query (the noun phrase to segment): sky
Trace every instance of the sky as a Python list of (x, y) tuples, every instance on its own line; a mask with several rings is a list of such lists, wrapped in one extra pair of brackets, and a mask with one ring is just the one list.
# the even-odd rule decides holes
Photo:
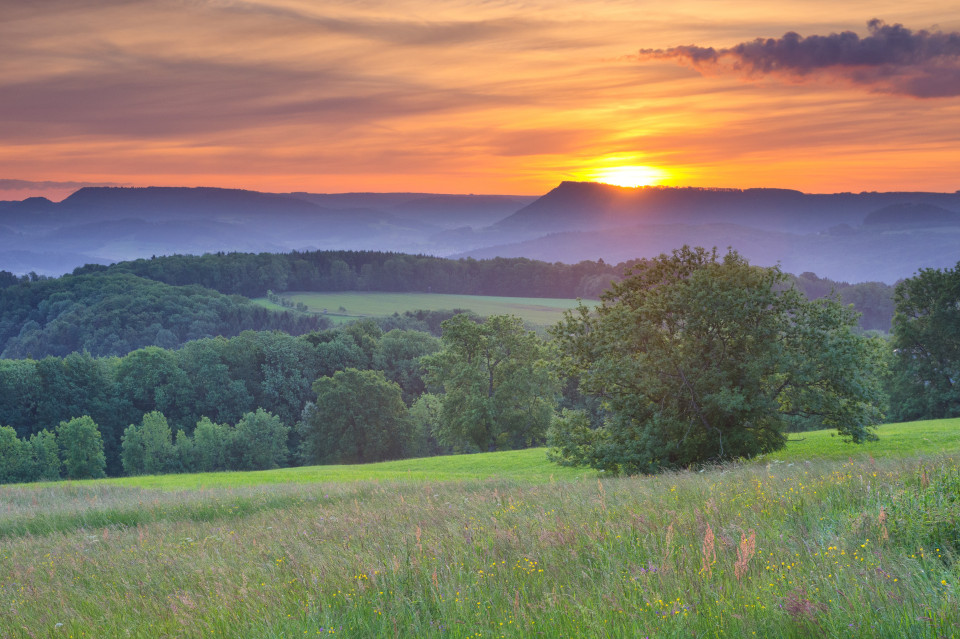
[(42, 195), (58, 200), (85, 185), (214, 186), (276, 192), (416, 191), (420, 192), (542, 194), (566, 179), (709, 187), (779, 187), (814, 192), (922, 190), (954, 192), (960, 185), (960, 2), (816, 0), (790, 2), (690, 0), (534, 0), (519, 2), (492, 0), (157, 0), (0, 0), (0, 201)]

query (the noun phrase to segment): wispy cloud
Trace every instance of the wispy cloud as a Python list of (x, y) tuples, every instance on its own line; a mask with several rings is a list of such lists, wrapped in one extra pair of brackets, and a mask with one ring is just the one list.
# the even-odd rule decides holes
[(924, 98), (960, 96), (960, 32), (913, 31), (899, 24), (887, 24), (881, 20), (873, 19), (867, 23), (869, 35), (862, 37), (851, 31), (821, 35), (802, 36), (790, 31), (780, 38), (759, 38), (727, 48), (702, 47), (693, 45), (661, 49), (640, 49), (640, 57), (644, 59), (674, 59), (701, 72), (738, 72), (750, 78), (771, 76), (803, 81), (821, 75), (832, 76), (879, 91)]
[[(679, 0), (638, 11), (635, 0), (453, 0), (47, 0), (43, 2), (0, 1), (0, 177), (36, 179), (38, 186), (1, 189), (18, 197), (69, 190), (101, 180), (134, 184), (215, 185), (274, 190), (418, 190), (541, 193), (563, 176), (610, 160), (677, 168), (676, 174), (695, 183), (725, 186), (761, 183), (754, 173), (765, 170), (763, 184), (826, 189), (820, 172), (807, 180), (796, 158), (815, 157), (818, 170), (846, 189), (955, 188), (955, 150), (960, 138), (960, 113), (955, 99), (879, 99), (866, 91), (846, 90), (853, 81), (870, 89), (934, 95), (957, 88), (957, 57), (938, 44), (954, 35), (913, 31), (877, 23), (870, 33), (862, 31), (863, 3), (804, 0), (803, 10), (758, 0), (719, 4), (710, 0)], [(850, 63), (850, 53), (835, 56), (836, 64), (795, 62), (780, 52), (765, 60), (750, 41), (756, 34), (824, 34), (843, 28), (862, 34), (796, 37), (803, 52), (821, 39), (858, 49), (900, 50), (888, 41), (905, 39), (926, 54), (888, 58), (880, 64)], [(895, 22), (960, 32), (960, 9), (879, 1), (870, 10)], [(641, 46), (655, 48), (646, 53), (706, 69), (775, 78), (772, 82), (735, 82), (714, 73), (709, 79), (676, 64), (638, 64), (622, 55)], [(739, 47), (668, 49), (679, 42), (726, 46), (741, 41)], [(877, 158), (869, 173), (861, 170), (868, 151)], [(60, 189), (39, 187), (45, 180), (66, 182)], [(775, 52), (790, 45), (780, 37), (769, 45)]]

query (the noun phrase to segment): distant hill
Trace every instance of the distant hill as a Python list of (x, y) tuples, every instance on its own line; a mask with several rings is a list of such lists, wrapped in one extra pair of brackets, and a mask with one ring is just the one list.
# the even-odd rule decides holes
[(276, 194), (234, 189), (150, 187), (85, 187), (59, 203), (36, 197), (0, 205), (0, 270), (58, 275), (84, 263), (106, 263), (160, 255), (235, 252), (278, 252), (328, 250), (366, 250), (463, 257), (521, 256), (568, 263), (599, 258), (614, 262), (651, 256), (687, 244), (736, 248), (757, 264), (781, 263), (787, 270), (816, 273), (847, 281), (881, 280), (891, 283), (924, 267), (948, 266), (960, 259), (955, 229), (960, 231), (960, 193), (860, 193), (808, 194), (786, 189), (724, 189), (656, 187), (627, 188), (595, 183), (564, 182), (541, 197), (407, 193)]
[(479, 259), (520, 256), (547, 261), (561, 260), (572, 263), (582, 260), (601, 258), (614, 263), (641, 256), (655, 256), (686, 244), (721, 248), (733, 247), (755, 264), (765, 266), (780, 265), (787, 273), (813, 272), (828, 278), (853, 282), (881, 281), (891, 283), (911, 275), (921, 267), (950, 268), (960, 259), (960, 225), (951, 230), (942, 228), (914, 229), (907, 232), (896, 232), (878, 227), (863, 227), (844, 234), (813, 233), (803, 234), (772, 231), (731, 224), (706, 224), (696, 225), (675, 224), (671, 225), (647, 225), (587, 231), (560, 232), (529, 240), (467, 251), (455, 256)]
[[(0, 205), (0, 268), (20, 273), (27, 269), (55, 276), (87, 262), (100, 263), (169, 254), (229, 251), (280, 252), (296, 249), (379, 249), (429, 252), (436, 247), (428, 238), (449, 229), (490, 225), (535, 199), (516, 196), (470, 196), (421, 194), (274, 194), (234, 189), (149, 187), (86, 187), (57, 204), (41, 197)], [(461, 242), (450, 245), (450, 251), (471, 248), (474, 244)], [(75, 257), (64, 266), (65, 259), (45, 259), (49, 256), (69, 254)], [(27, 250), (31, 254), (14, 259), (13, 252)]]
[(960, 212), (952, 211), (939, 206), (923, 202), (893, 204), (871, 213), (864, 220), (864, 225), (898, 225), (921, 226), (960, 225)]
[(822, 231), (839, 224), (860, 225), (866, 216), (879, 208), (893, 204), (921, 204), (960, 209), (960, 194), (916, 193), (869, 193), (809, 194), (783, 189), (728, 189), (653, 187), (630, 188), (587, 182), (564, 182), (544, 196), (496, 224), (495, 228), (525, 231), (534, 229), (542, 233), (576, 230), (596, 230), (645, 224), (696, 224), (729, 223), (766, 230), (809, 233)]
[(293, 193), (289, 195), (323, 206), (333, 208), (368, 208), (390, 212), (397, 217), (431, 224), (446, 230), (468, 226), (476, 228), (488, 226), (511, 215), (521, 208), (537, 200), (537, 196), (435, 194), (411, 193), (361, 193), (327, 194)]

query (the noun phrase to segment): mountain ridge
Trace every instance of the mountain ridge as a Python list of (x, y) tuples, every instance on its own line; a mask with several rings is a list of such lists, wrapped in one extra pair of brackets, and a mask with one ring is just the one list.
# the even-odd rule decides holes
[(796, 190), (772, 188), (649, 187), (629, 188), (598, 183), (565, 181), (541, 196), (392, 193), (274, 193), (210, 187), (82, 187), (59, 203), (36, 197), (0, 205), (0, 270), (60, 274), (86, 262), (105, 263), (155, 255), (232, 251), (275, 252), (306, 250), (376, 250), (444, 256), (517, 256), (564, 262), (601, 258), (610, 261), (648, 257), (687, 244), (731, 246), (758, 264), (771, 265), (781, 259), (795, 272), (809, 271), (846, 281), (903, 278), (923, 267), (950, 265), (960, 257), (959, 225), (951, 222), (960, 216), (960, 193), (917, 192), (806, 194)]

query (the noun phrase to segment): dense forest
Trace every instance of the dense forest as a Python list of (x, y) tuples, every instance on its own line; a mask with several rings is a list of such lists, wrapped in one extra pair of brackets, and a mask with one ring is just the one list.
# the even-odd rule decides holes
[(49, 279), (28, 279), (12, 283), (9, 274), (4, 280), (8, 285), (0, 290), (0, 358), (42, 357), (48, 355), (64, 356), (72, 352), (87, 352), (93, 355), (122, 355), (138, 348), (151, 345), (173, 348), (192, 340), (216, 336), (234, 336), (245, 330), (281, 330), (295, 335), (326, 327), (328, 321), (317, 316), (296, 312), (279, 312), (268, 310), (240, 296), (228, 295), (197, 285), (175, 286), (125, 273), (104, 272)]
[(410, 403), (424, 391), (424, 383), (416, 359), (437, 349), (437, 339), (424, 332), (393, 330), (385, 333), (369, 319), (341, 329), (315, 332), (296, 337), (280, 332), (244, 332), (233, 338), (216, 337), (192, 341), (177, 350), (148, 347), (117, 357), (96, 358), (85, 352), (40, 359), (0, 360), (0, 425), (12, 427), (22, 439), (44, 430), (53, 430), (60, 422), (84, 415), (92, 417), (102, 433), (108, 474), (120, 474), (120, 437), (128, 425), (140, 422), (145, 413), (161, 412), (173, 427), (191, 433), (202, 416), (218, 423), (237, 423), (244, 414), (262, 407), (289, 425), (295, 424), (312, 395), (311, 385), (318, 378), (349, 368), (380, 370), (400, 386), (402, 394)]

